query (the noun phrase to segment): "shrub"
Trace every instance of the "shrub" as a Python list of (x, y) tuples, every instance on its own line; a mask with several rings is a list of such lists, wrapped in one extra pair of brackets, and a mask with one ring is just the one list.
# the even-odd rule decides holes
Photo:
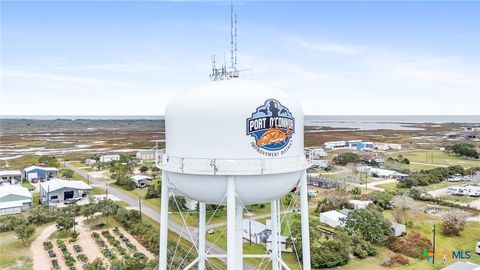
[(335, 164), (342, 165), (346, 165), (350, 163), (358, 163), (361, 161), (360, 156), (354, 153), (348, 152), (346, 153), (342, 153), (334, 157), (333, 161)]
[(394, 253), (387, 258), (382, 265), (382, 266), (387, 267), (391, 267), (399, 265), (406, 265), (409, 263), (408, 258), (400, 254), (396, 253)]
[(445, 236), (458, 236), (464, 230), (465, 224), (465, 220), (463, 216), (459, 214), (455, 213), (447, 213), (443, 218), (442, 227), (442, 231)]
[(388, 240), (387, 244), (390, 249), (395, 252), (414, 258), (419, 258), (422, 256), (422, 252), (426, 249), (428, 250), (432, 250), (432, 245), (431, 241), (419, 233), (414, 231), (413, 231), (408, 234), (404, 236), (400, 237), (392, 237)]
[(349, 260), (350, 248), (349, 249), (350, 240), (348, 236), (344, 233), (338, 233), (335, 238), (330, 239), (325, 241), (320, 244), (316, 244), (312, 246), (312, 255), (311, 259), (312, 267), (317, 268), (330, 268), (340, 266), (347, 264)]
[(358, 209), (350, 212), (347, 217), (345, 224), (345, 229), (352, 235), (369, 242), (373, 244), (379, 244), (383, 242), (392, 233), (391, 222), (384, 217), (381, 212), (372, 211), (365, 209)]
[(370, 192), (369, 197), (372, 201), (383, 209), (393, 209), (392, 198), (393, 200), (393, 195), (385, 191), (375, 191), (371, 193)]

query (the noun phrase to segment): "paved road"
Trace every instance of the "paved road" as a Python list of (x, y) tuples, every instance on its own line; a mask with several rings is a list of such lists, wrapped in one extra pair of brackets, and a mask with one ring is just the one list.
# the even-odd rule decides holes
[[(105, 184), (106, 182), (98, 179), (91, 176), (88, 176), (86, 171), (79, 169), (68, 163), (64, 163), (66, 167), (74, 171), (83, 177), (89, 179), (92, 186), (96, 186), (105, 190), (107, 188)], [(138, 207), (138, 198), (133, 198), (114, 188), (108, 188), (108, 193), (112, 194), (121, 200), (133, 207)], [(160, 224), (162, 224), (160, 220), (160, 213), (157, 211), (144, 204), (142, 206), (142, 213), (158, 222)], [(206, 250), (210, 250), (210, 254), (226, 254), (226, 251), (209, 241), (206, 241)], [(169, 219), (168, 226), (170, 230), (178, 235), (181, 235), (182, 228), (183, 226), (171, 219)], [(192, 239), (188, 235), (186, 230), (184, 227), (182, 235), (182, 238), (192, 243), (193, 243)], [(255, 269), (254, 267), (244, 262), (244, 269)], [(191, 229), (194, 239), (196, 235), (196, 229)], [(226, 258), (218, 258), (223, 262), (224, 262), (226, 266)]]

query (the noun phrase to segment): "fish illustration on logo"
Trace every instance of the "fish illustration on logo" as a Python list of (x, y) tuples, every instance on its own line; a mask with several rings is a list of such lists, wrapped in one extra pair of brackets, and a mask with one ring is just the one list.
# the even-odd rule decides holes
[(258, 107), (254, 113), (252, 113), (251, 117), (247, 119), (246, 126), (247, 135), (251, 136), (255, 139), (255, 143), (251, 145), (269, 151), (278, 151), (283, 149), (291, 143), (292, 135), (295, 131), (295, 120), (289, 110), (278, 101), (274, 99), (267, 99), (262, 106)]

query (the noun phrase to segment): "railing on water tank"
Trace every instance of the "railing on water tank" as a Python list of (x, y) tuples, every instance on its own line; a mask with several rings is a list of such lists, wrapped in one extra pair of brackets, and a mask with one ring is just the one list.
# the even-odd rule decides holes
[(224, 175), (247, 175), (270, 174), (292, 172), (306, 169), (309, 165), (309, 163), (304, 156), (278, 158), (250, 159), (231, 159), (217, 158), (213, 159), (203, 158), (188, 158), (163, 155), (162, 160), (162, 164), (159, 164), (159, 167), (167, 171), (181, 173), (191, 174)]

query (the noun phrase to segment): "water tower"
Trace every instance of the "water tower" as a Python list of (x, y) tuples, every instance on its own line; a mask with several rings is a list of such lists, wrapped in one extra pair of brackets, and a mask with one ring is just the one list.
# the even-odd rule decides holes
[(297, 99), (280, 89), (253, 81), (236, 78), (213, 81), (180, 94), (168, 104), (165, 114), (165, 139), (166, 147), (162, 162), (161, 231), (159, 262), (161, 270), (165, 270), (167, 266), (167, 233), (169, 190), (173, 189), (184, 196), (199, 201), (199, 224), (198, 257), (190, 266), (197, 265), (198, 269), (205, 270), (205, 258), (225, 256), (221, 254), (205, 254), (205, 228), (206, 204), (222, 204), (227, 206), (227, 268), (233, 270), (243, 269), (243, 258), (262, 257), (258, 254), (243, 254), (243, 210), (245, 205), (267, 202), (271, 202), (271, 227), (272, 251), (264, 256), (272, 261), (273, 269), (289, 268), (281, 259), (279, 232), (280, 225), (278, 199), (288, 193), (295, 187), (300, 186), (300, 197), (302, 232), (303, 269), (310, 269), (310, 253), (306, 169), (309, 165), (304, 154), (304, 117), (302, 108)]

